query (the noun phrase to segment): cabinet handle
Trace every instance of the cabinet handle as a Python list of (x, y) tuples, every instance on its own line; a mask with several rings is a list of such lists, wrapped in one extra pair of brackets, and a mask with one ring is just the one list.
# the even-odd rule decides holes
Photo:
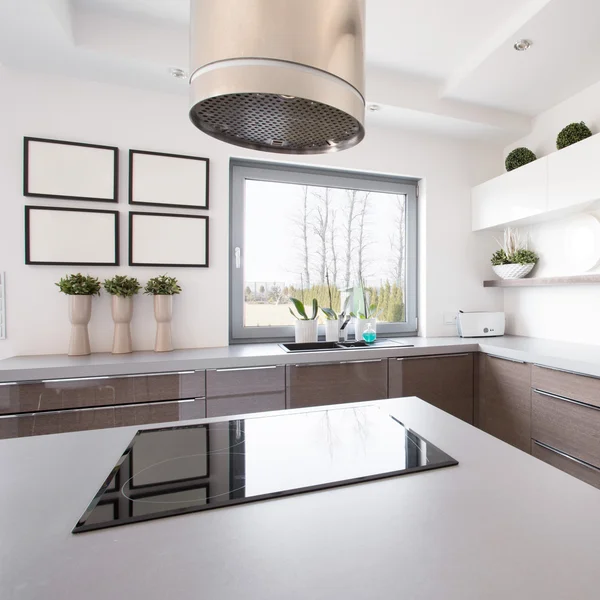
[(495, 355), (490, 354), (486, 354), (486, 356), (498, 360), (502, 360), (515, 363), (522, 364), (527, 364), (526, 362), (521, 360), (510, 358), (502, 357)]
[[(165, 376), (178, 375), (193, 374), (199, 371), (179, 371), (175, 372), (165, 372), (149, 373), (135, 374), (115, 375), (88, 377), (62, 378), (41, 380), (40, 383), (55, 383), (85, 381), (92, 381), (112, 379), (127, 379), (145, 377), (150, 377)], [(31, 383), (37, 383), (34, 381), (29, 381), (21, 383), (24, 385)]]
[(397, 361), (430, 359), (443, 358), (467, 357), (471, 354), (467, 353), (458, 353), (456, 354), (448, 354), (432, 355), (428, 355), (409, 357), (404, 357), (396, 358)]
[(532, 363), (537, 367), (542, 369), (551, 370), (557, 372), (571, 374), (581, 377), (585, 377), (593, 379), (600, 379), (600, 377), (592, 375), (555, 367), (552, 367), (536, 363)]
[(380, 363), (384, 360), (382, 359), (369, 359), (365, 360), (362, 360), (344, 361), (339, 364), (350, 364), (371, 363)]
[(4, 415), (0, 415), (0, 419), (16, 418), (28, 416), (81, 412), (86, 412), (110, 409), (133, 407), (160, 406), (160, 405), (177, 404), (191, 403), (199, 401), (204, 401), (204, 397), (199, 398), (185, 399), (161, 401), (142, 403), (134, 403), (114, 405), (106, 405), (95, 407), (87, 407), (66, 409), (50, 410), (46, 410), (33, 412), (15, 413)]
[(370, 359), (366, 360), (342, 361), (314, 363), (296, 364), (292, 366), (302, 368), (307, 367), (331, 366), (333, 365), (357, 364), (362, 363), (379, 363), (383, 361), (383, 359)]
[(576, 458), (557, 449), (540, 442), (536, 440), (532, 440), (535, 444), (547, 450), (570, 460), (578, 464), (593, 470), (600, 473), (600, 468), (597, 467), (591, 464)]
[(569, 403), (577, 405), (598, 411), (600, 411), (600, 407), (593, 405), (580, 401), (572, 399), (566, 397), (543, 391), (538, 389), (534, 389), (533, 391), (538, 394), (544, 396), (563, 401)]
[(214, 372), (231, 372), (243, 371), (247, 371), (270, 370), (279, 368), (277, 365), (271, 365), (269, 366), (243, 367), (233, 368), (229, 368), (215, 369)]

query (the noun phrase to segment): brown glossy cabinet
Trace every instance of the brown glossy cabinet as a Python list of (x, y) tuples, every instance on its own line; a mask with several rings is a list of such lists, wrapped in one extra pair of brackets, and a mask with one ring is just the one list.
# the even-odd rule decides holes
[(476, 424), (484, 431), (528, 453), (531, 451), (531, 366), (525, 363), (501, 358), (481, 353), (478, 358), (478, 363), (476, 413)]
[(287, 397), (287, 408), (313, 407), (323, 405), (383, 399), (387, 398), (387, 390), (388, 368), (387, 359), (375, 359), (328, 363), (322, 363), (290, 365), (286, 367)]
[(395, 358), (389, 358), (389, 398), (416, 396), (445, 411), (471, 424), (473, 423), (474, 400), (474, 384), (473, 380), (474, 366), (474, 358), (471, 353), (450, 355)]
[(285, 409), (285, 366), (262, 366), (261, 367), (216, 369), (206, 371), (207, 405), (207, 417), (216, 417)]

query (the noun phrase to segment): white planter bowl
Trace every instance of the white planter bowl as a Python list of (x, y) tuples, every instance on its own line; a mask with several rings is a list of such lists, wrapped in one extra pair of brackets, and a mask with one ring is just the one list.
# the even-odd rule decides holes
[(531, 272), (535, 265), (535, 263), (530, 263), (525, 265), (517, 264), (495, 265), (492, 267), (495, 273), (502, 279), (518, 279), (526, 277)]
[(295, 343), (305, 343), (316, 342), (318, 339), (318, 322), (315, 318), (314, 320), (295, 320)]

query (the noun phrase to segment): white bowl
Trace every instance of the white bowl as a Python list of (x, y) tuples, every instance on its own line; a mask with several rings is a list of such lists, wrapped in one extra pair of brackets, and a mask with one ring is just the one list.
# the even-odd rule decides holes
[(492, 267), (495, 273), (502, 279), (518, 279), (526, 277), (531, 272), (535, 265), (535, 263), (530, 263), (528, 264), (517, 264), (495, 265)]

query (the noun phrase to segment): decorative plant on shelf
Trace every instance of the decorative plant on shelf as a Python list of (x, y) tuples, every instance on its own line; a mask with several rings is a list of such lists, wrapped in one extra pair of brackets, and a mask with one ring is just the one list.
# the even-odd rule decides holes
[(72, 356), (87, 355), (91, 353), (88, 326), (91, 317), (92, 297), (96, 295), (100, 295), (101, 285), (97, 278), (78, 273), (64, 276), (56, 284), (61, 292), (69, 296), (69, 317), (71, 324), (71, 331), (68, 354)]
[(495, 273), (503, 279), (515, 279), (522, 278), (529, 274), (539, 259), (538, 255), (533, 251), (529, 249), (527, 240), (522, 242), (519, 231), (508, 227), (504, 232), (504, 238), (503, 243), (499, 242), (500, 248), (492, 255), (491, 262)]
[(536, 160), (536, 155), (532, 151), (525, 147), (518, 147), (510, 152), (507, 156), (505, 162), (506, 171), (511, 171)]
[(170, 351), (173, 349), (172, 340), (171, 323), (172, 319), (172, 306), (173, 296), (181, 293), (182, 290), (178, 283), (177, 279), (166, 274), (149, 279), (144, 289), (144, 293), (154, 297), (154, 308), (155, 318), (157, 322), (157, 328), (155, 344), (155, 352), (161, 352)]
[(123, 354), (132, 352), (132, 340), (130, 324), (132, 319), (133, 311), (133, 304), (132, 297), (140, 292), (141, 286), (139, 282), (136, 278), (123, 275), (117, 275), (110, 279), (106, 279), (103, 283), (104, 288), (112, 297), (112, 302), (111, 307), (113, 320), (115, 324), (113, 338), (112, 354)]
[(566, 126), (557, 136), (556, 145), (559, 150), (583, 140), (593, 135), (588, 126), (583, 121), (578, 123), (572, 123)]

